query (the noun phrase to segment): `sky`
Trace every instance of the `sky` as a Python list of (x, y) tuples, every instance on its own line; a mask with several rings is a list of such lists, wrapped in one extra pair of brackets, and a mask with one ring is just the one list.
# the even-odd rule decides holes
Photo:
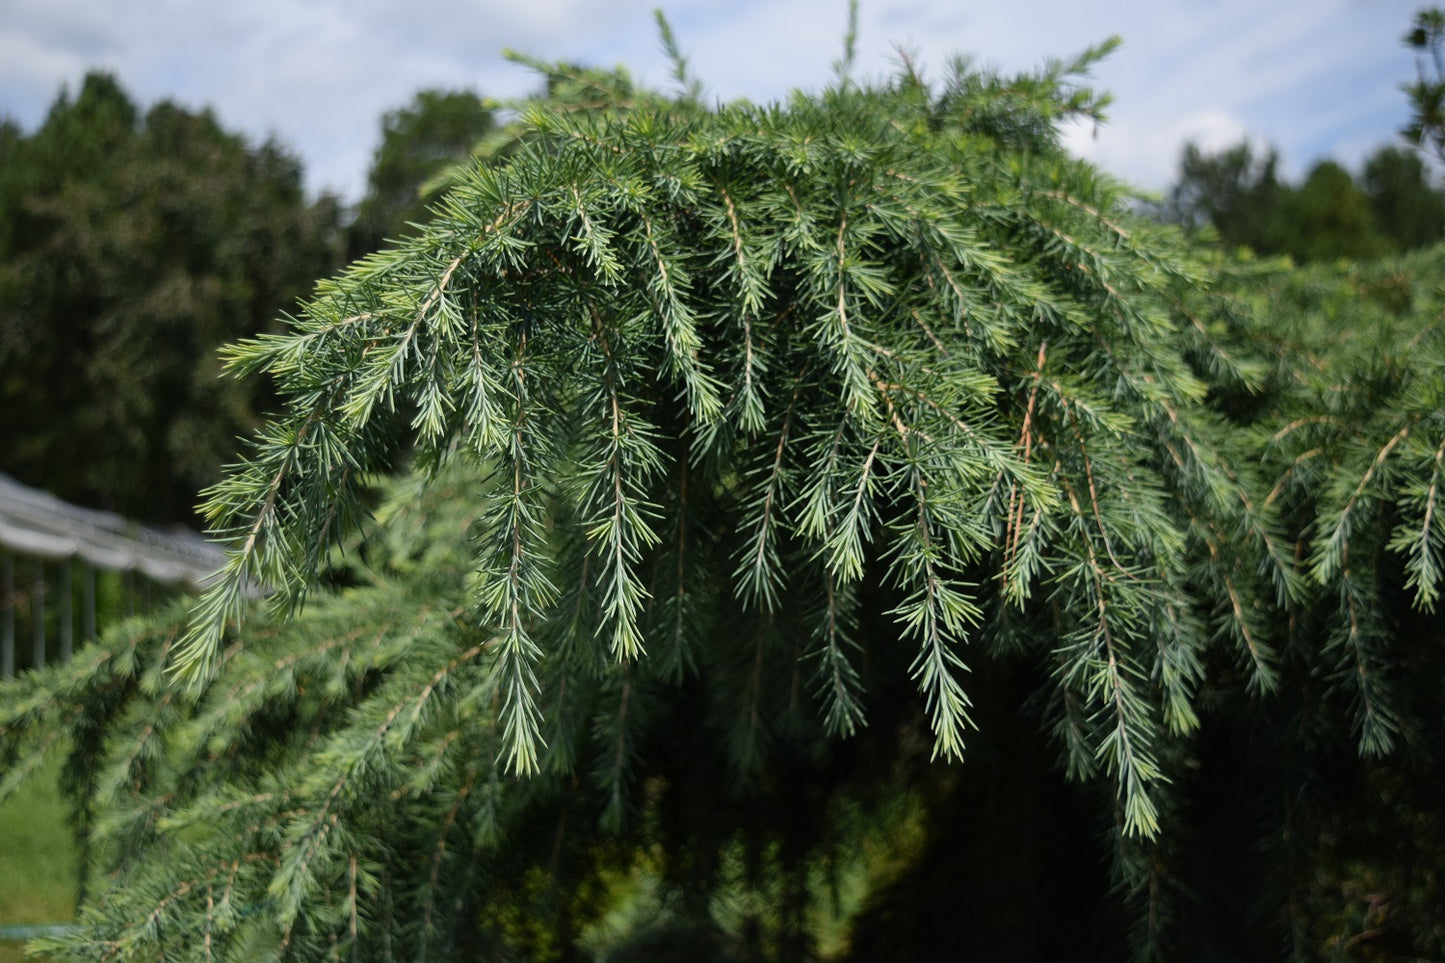
[[(191, 108), (212, 107), (223, 125), (257, 141), (273, 136), (304, 160), (308, 188), (359, 199), (385, 111), (406, 105), (421, 88), (470, 89), (488, 98), (520, 97), (539, 87), (535, 74), (502, 58), (502, 49), (608, 67), (622, 65), (645, 85), (668, 90), (671, 70), (658, 42), (651, 11), (661, 4), (694, 71), (714, 99), (777, 100), (796, 88), (817, 89), (829, 82), (846, 27), (847, 0), (504, 0), (0, 0), (0, 113), (33, 131), (63, 87), (75, 92), (88, 69), (109, 69), (139, 105), (170, 99)], [(861, 0), (855, 76), (881, 77), (895, 70), (900, 49), (934, 79), (957, 53), (1012, 74), (1120, 35), (1124, 45), (1091, 73), (1090, 84), (1114, 95), (1106, 125), (1067, 130), (1069, 148), (1139, 188), (1162, 192), (1175, 176), (1181, 146), (1187, 139), (1216, 150), (1246, 139), (1279, 148), (1286, 175), (1298, 177), (1319, 159), (1333, 158), (1353, 169), (1376, 147), (1394, 141), (1409, 112), (1399, 84), (1414, 78), (1414, 55), (1400, 42), (1420, 4), (1412, 0)]]

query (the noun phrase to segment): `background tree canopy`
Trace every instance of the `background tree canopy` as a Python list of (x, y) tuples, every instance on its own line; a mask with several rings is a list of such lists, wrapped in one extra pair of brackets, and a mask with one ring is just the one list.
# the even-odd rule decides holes
[(1445, 238), (1445, 193), (1432, 183), (1430, 172), (1417, 154), (1392, 146), (1382, 147), (1367, 158), (1358, 181), (1335, 161), (1319, 161), (1297, 187), (1279, 179), (1277, 155), (1271, 150), (1259, 158), (1247, 142), (1212, 155), (1189, 143), (1183, 150), (1179, 183), (1172, 187), (1162, 213), (1166, 219), (1195, 229), (1210, 225), (1226, 245), (1248, 247), (1262, 255), (1287, 254), (1302, 262), (1341, 259), (1367, 259), (1433, 245)]
[(139, 111), (112, 76), (93, 72), (74, 99), (62, 92), (41, 127), (29, 135), (0, 123), (0, 409), (0, 469), (71, 500), (149, 521), (193, 521), (197, 491), (215, 482), (238, 451), (237, 437), (253, 433), (273, 399), (265, 382), (221, 378), (217, 351), (223, 344), (279, 327), (281, 316), (347, 256), (357, 258), (402, 232), (426, 210), (417, 192), (439, 169), (464, 159), (492, 125), (490, 113), (472, 93), (429, 91), (385, 117), (367, 192), (352, 218), (333, 197), (304, 198), (299, 161), (274, 142), (255, 147), (222, 128), (208, 110), (195, 114), (167, 101)]
[(8, 124), (0, 135), (0, 411), (0, 468), (31, 484), (46, 486), (67, 499), (153, 521), (190, 520), (196, 491), (218, 477), (221, 464), (235, 456), (237, 434), (253, 432), (265, 403), (264, 385), (218, 379), (217, 345), (267, 329), (320, 275), (336, 268), (339, 207), (332, 198), (304, 201), (299, 163), (273, 142), (254, 148), (222, 129), (209, 112), (192, 113), (166, 101), (141, 114), (109, 75), (90, 74), (73, 100), (62, 93), (42, 126), (28, 137)]
[(496, 128), (491, 110), (473, 92), (428, 90), (419, 92), (410, 105), (387, 113), (382, 120), (382, 140), (376, 151), (368, 177), (367, 192), (348, 231), (348, 253), (352, 259), (379, 249), (386, 240), (403, 235), (410, 224), (426, 219), (427, 208), (419, 190), (443, 169), (468, 157), (474, 147)]
[[(679, 56), (677, 98), (633, 90), (625, 77), (547, 67), (551, 96), (526, 104), (491, 161), (460, 172), (423, 229), (324, 282), (286, 329), (236, 343), (226, 357), (238, 374), (269, 373), (282, 406), (204, 507), (233, 552), (222, 580), (198, 603), (119, 628), (73, 662), (0, 688), (1, 795), (62, 744), (91, 886), (77, 929), (43, 948), (66, 959), (869, 959), (939, 951), (994, 959), (1320, 957), (1336, 937), (1380, 956), (1441, 953), (1440, 648), (1445, 410), (1439, 249), (1374, 264), (1307, 269), (1233, 260), (1131, 213), (1127, 191), (1060, 149), (1057, 125), (1104, 105), (1077, 78), (1108, 46), (1028, 75), (1002, 78), (959, 61), (936, 89), (906, 67), (884, 84), (838, 83), (782, 105), (704, 108)], [(1387, 895), (1388, 916), (1356, 904), (1360, 881)], [(256, 581), (275, 589), (266, 606), (245, 597)], [(1408, 830), (1414, 852), (1381, 849)]]

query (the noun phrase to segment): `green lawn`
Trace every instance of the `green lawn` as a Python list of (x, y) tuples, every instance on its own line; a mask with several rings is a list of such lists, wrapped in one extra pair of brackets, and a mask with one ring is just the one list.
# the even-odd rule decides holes
[[(65, 820), (66, 808), (58, 791), (59, 758), (58, 754), (10, 799), (0, 805), (0, 926), (59, 923), (74, 919), (77, 855)], [(18, 963), (24, 959), (21, 943), (0, 942), (0, 963)]]

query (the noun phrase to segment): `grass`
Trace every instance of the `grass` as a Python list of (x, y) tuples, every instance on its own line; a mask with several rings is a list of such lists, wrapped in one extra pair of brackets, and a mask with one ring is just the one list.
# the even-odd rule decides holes
[[(60, 758), (55, 755), (8, 800), (0, 804), (0, 926), (65, 922), (74, 919), (76, 891), (77, 855), (66, 821), (67, 808), (58, 790)], [(20, 963), (24, 958), (22, 942), (0, 942), (0, 963)]]

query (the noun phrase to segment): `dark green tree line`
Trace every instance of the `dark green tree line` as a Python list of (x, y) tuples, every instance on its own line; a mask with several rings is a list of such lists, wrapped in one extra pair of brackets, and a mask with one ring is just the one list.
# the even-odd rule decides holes
[(27, 135), (12, 124), (0, 125), (0, 399), (8, 415), (0, 425), (0, 469), (75, 501), (155, 521), (188, 521), (199, 490), (214, 481), (270, 401), (263, 385), (220, 378), (217, 351), (224, 343), (272, 329), (315, 282), (349, 258), (370, 252), (425, 214), (421, 187), (442, 168), (463, 160), (493, 125), (489, 111), (473, 93), (427, 91), (386, 117), (365, 193), (353, 215), (331, 197), (305, 198), (299, 161), (274, 142), (255, 147), (222, 128), (209, 111), (195, 113), (166, 102), (142, 112), (109, 75), (91, 74), (74, 98), (62, 93), (39, 129)]
[(1165, 218), (1195, 229), (1210, 225), (1225, 245), (1249, 248), (1262, 255), (1288, 254), (1300, 262), (1346, 259), (1368, 259), (1434, 245), (1445, 237), (1445, 193), (1432, 182), (1430, 171), (1414, 151), (1385, 146), (1367, 158), (1358, 180), (1333, 160), (1317, 163), (1298, 185), (1280, 179), (1277, 154), (1271, 149), (1259, 157), (1247, 142), (1214, 154), (1205, 153), (1193, 144), (1186, 145), (1181, 156), (1179, 181), (1171, 188), (1164, 210)]
[(110, 76), (91, 73), (73, 99), (62, 93), (39, 129), (26, 136), (10, 125), (0, 140), (0, 411), (0, 469), (72, 500), (156, 521), (188, 521), (197, 490), (217, 478), (221, 464), (235, 456), (237, 435), (251, 432), (259, 420), (263, 386), (219, 379), (218, 345), (269, 329), (315, 281), (337, 265), (340, 210), (333, 199), (304, 200), (299, 162), (273, 142), (254, 147), (221, 127), (213, 116), (163, 102), (141, 113)]

